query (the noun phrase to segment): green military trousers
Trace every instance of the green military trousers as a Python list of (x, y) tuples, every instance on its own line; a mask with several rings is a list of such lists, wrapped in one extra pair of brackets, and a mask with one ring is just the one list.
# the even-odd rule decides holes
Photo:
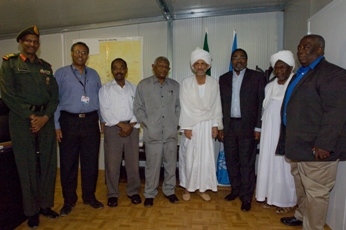
[[(30, 131), (30, 119), (23, 119), (11, 112), (10, 111), (9, 122), (11, 139), (17, 168), (19, 175), (22, 190), (24, 214), (27, 216), (32, 216), (39, 212), (39, 208), (48, 208), (54, 206), (54, 193), (56, 177), (57, 159), (57, 153), (55, 133), (54, 123), (54, 119), (50, 119), (41, 129), (38, 134), (40, 155), (41, 177), (39, 177), (36, 157), (35, 134)], [(44, 112), (35, 112), (36, 115), (42, 116)]]

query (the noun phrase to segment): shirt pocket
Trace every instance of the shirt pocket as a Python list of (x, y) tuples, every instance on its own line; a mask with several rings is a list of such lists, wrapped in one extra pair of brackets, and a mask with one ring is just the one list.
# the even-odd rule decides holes
[(22, 94), (28, 93), (32, 90), (29, 90), (33, 87), (34, 83), (32, 80), (32, 73), (29, 69), (23, 68), (18, 68), (18, 67), (14, 69), (15, 81), (15, 86), (18, 91), (24, 93)]

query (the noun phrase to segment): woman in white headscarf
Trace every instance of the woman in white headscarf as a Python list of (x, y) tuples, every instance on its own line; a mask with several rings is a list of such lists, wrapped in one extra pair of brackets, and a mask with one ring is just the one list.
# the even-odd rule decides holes
[(273, 205), (277, 207), (275, 211), (279, 214), (288, 212), (291, 208), (295, 206), (297, 202), (294, 180), (290, 172), (291, 168), (287, 158), (281, 155), (275, 155), (280, 132), (281, 118), (281, 106), (288, 84), (292, 78), (295, 65), (295, 61), (292, 52), (284, 50), (272, 55), (270, 60), (271, 65), (274, 69), (275, 78), (269, 83), (267, 85), (265, 89), (265, 97), (263, 104), (262, 126), (260, 144), (260, 150), (258, 164), (257, 180), (256, 187), (256, 197), (257, 201), (264, 202), (262, 207), (269, 208)]

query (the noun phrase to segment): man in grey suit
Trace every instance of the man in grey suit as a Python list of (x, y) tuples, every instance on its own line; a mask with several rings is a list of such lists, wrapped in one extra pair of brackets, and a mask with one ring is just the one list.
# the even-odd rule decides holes
[(180, 112), (179, 91), (179, 83), (174, 80), (167, 77), (170, 69), (168, 59), (164, 57), (157, 57), (152, 67), (154, 74), (155, 75), (144, 79), (138, 84), (135, 97), (133, 110), (138, 122), (143, 125), (143, 138), (145, 145), (146, 162), (145, 171), (145, 183), (144, 198), (145, 196), (144, 206), (149, 207), (153, 206), (153, 201), (158, 192), (159, 181), (161, 165), (163, 164), (164, 168), (164, 180), (162, 185), (162, 189), (165, 196), (171, 203), (178, 203), (179, 201), (175, 194), (176, 180), (177, 144), (178, 124)]
[(298, 59), (301, 65), (296, 74), (292, 79), (287, 89), (282, 108), (282, 130), (280, 139), (284, 139), (284, 150), (287, 158), (292, 159), (291, 172), (294, 176), (297, 195), (298, 205), (293, 217), (281, 218), (281, 222), (290, 226), (298, 226), (303, 225), (303, 229), (324, 229), (329, 200), (329, 194), (335, 183), (339, 158), (345, 158), (346, 142), (346, 70), (326, 61), (324, 57), (325, 42), (322, 36), (316, 35), (307, 35), (301, 39), (297, 52)]
[(223, 117), (224, 130), (220, 130), (218, 135), (219, 139), (224, 142), (225, 156), (227, 168), (232, 188), (232, 192), (224, 198), (229, 202), (239, 197), (242, 202), (241, 211), (249, 211), (251, 208), (251, 203), (255, 187), (255, 171), (256, 145), (260, 138), (261, 118), (262, 102), (264, 98), (265, 76), (259, 72), (247, 68), (247, 54), (245, 50), (241, 49), (237, 49), (232, 52), (231, 59), (233, 70), (228, 72), (221, 76), (219, 80)]

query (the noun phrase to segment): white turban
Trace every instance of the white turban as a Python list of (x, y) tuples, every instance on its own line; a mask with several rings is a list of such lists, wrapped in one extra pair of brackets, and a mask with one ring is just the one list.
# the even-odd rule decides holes
[(280, 51), (272, 55), (270, 59), (271, 66), (274, 68), (275, 64), (278, 60), (280, 60), (284, 62), (288, 65), (293, 67), (292, 71), (294, 70), (295, 66), (295, 61), (292, 52), (287, 50), (282, 50), (284, 51)]
[(198, 47), (191, 53), (190, 64), (193, 70), (193, 64), (198, 60), (202, 60), (206, 62), (207, 64), (211, 66), (211, 57), (210, 53)]

